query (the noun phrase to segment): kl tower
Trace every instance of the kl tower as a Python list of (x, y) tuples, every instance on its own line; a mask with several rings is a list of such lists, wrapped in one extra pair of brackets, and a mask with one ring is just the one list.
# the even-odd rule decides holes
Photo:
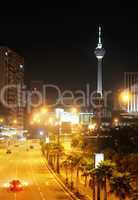
[(98, 43), (96, 48), (94, 52), (98, 61), (98, 66), (97, 81), (97, 92), (98, 96), (102, 98), (103, 96), (102, 80), (102, 59), (104, 58), (105, 52), (105, 51), (102, 45), (101, 36), (101, 28), (99, 25), (99, 34)]

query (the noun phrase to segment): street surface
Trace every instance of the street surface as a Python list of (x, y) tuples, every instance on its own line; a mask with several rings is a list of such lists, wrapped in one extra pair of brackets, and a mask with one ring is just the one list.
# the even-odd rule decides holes
[[(51, 173), (47, 167), (46, 162), (42, 155), (40, 150), (40, 146), (37, 144), (34, 145), (34, 149), (29, 149), (29, 151), (26, 151), (26, 144), (23, 145), (23, 144), (18, 147), (14, 147), (14, 146), (11, 147), (12, 153), (10, 154), (6, 154), (6, 149), (0, 149), (0, 200), (72, 200), (71, 196), (68, 194)], [(16, 192), (11, 192), (7, 190), (4, 186), (4, 184), (9, 182), (14, 179), (18, 179), (21, 181), (27, 182), (29, 184), (22, 190), (24, 191)]]

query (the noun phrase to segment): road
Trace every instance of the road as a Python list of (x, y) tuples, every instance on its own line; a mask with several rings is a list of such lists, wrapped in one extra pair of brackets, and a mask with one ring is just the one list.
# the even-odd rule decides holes
[[(21, 145), (18, 147), (11, 147), (12, 151), (12, 154), (6, 154), (6, 149), (0, 149), (0, 199), (3, 200), (72, 200), (72, 198), (64, 189), (60, 183), (56, 180), (54, 175), (50, 172), (42, 155), (39, 147), (38, 146), (33, 149), (30, 149), (27, 153), (26, 149), (26, 145)], [(25, 187), (23, 191), (14, 193), (7, 190), (4, 186), (4, 184), (9, 182), (9, 181), (14, 179), (18, 179), (22, 181), (28, 182), (28, 186)]]

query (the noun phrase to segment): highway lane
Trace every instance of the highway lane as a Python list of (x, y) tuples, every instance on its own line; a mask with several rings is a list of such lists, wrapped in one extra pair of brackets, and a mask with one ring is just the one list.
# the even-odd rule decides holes
[[(70, 196), (62, 187), (56, 180), (47, 167), (44, 159), (39, 148), (30, 149), (27, 153), (26, 149), (26, 145), (21, 145), (23, 146), (16, 147), (12, 147), (12, 154), (6, 154), (6, 150), (0, 150), (0, 199), (9, 200), (73, 200)], [(25, 187), (23, 191), (14, 193), (12, 192), (6, 191), (8, 190), (2, 186), (5, 185), (3, 184), (13, 179), (18, 179), (22, 181), (28, 182), (28, 186)]]

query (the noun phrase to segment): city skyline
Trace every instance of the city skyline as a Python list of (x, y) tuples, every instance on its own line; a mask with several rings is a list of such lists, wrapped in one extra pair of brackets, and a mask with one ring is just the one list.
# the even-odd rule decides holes
[[(135, 20), (133, 20), (133, 24), (130, 23), (134, 16), (97, 16), (87, 15), (86, 12), (79, 14), (82, 8), (77, 11), (75, 16), (71, 14), (69, 15), (61, 12), (55, 20), (55, 16), (47, 18), (50, 11), (47, 14), (41, 15), (23, 16), (5, 16), (1, 17), (1, 23), (0, 44), (8, 47), (20, 53), (25, 59), (25, 74), (26, 80), (32, 79), (33, 80), (44, 80), (44, 82), (53, 83), (65, 88), (74, 89), (81, 87), (82, 89), (86, 83), (90, 83), (95, 90), (96, 88), (97, 61), (93, 53), (97, 40), (97, 28), (100, 24), (103, 30), (104, 46), (107, 52), (103, 67), (103, 80), (105, 80), (102, 86), (106, 89), (115, 89), (121, 87), (123, 84), (123, 75), (125, 71), (137, 71), (138, 62), (136, 54), (138, 45), (137, 35), (138, 31), (135, 25)], [(11, 33), (7, 35), (7, 29), (8, 31), (12, 25), (13, 29)], [(119, 82), (112, 81), (112, 77), (117, 77)], [(15, 31), (21, 29), (23, 31)]]
[(55, 1), (45, 1), (45, 5), (33, 2), (29, 8), (29, 2), (20, 2), (20, 8), (17, 4), (13, 9), (6, 1), (6, 7), (2, 7), (0, 19), (0, 155), (1, 175), (0, 186), (0, 199), (13, 200), (83, 200), (138, 200), (138, 61), (137, 57), (138, 47), (138, 32), (137, 11), (132, 10), (130, 1), (127, 9), (127, 2), (122, 4), (117, 2), (105, 2), (83, 1), (78, 1)]

